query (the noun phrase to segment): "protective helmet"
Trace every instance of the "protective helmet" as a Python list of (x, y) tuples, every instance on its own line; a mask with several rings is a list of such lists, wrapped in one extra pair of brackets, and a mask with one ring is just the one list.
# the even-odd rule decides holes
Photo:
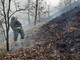
[(16, 19), (16, 17), (12, 17), (11, 20), (13, 23)]

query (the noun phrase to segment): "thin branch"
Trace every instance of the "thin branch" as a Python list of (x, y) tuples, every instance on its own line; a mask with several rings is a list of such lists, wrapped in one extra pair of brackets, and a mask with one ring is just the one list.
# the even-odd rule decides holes
[(7, 29), (9, 30), (9, 25), (10, 27), (9, 22), (9, 18), (10, 20), (9, 15), (11, 3), (11, 0), (9, 0), (9, 2), (7, 14), (8, 21), (7, 25), (8, 25)]
[(0, 7), (1, 10), (4, 10), (2, 9), (4, 8)]
[(2, 24), (2, 28), (4, 33), (5, 40), (6, 38), (5, 30)]
[(1, 0), (2, 5), (3, 9), (4, 19), (5, 17), (5, 23), (7, 29), (7, 23), (6, 16), (5, 7), (4, 3), (5, 5), (5, 0)]
[(26, 10), (26, 8), (24, 9), (20, 9), (15, 11), (11, 14), (9, 18), (17, 12)]
[(9, 13), (11, 4), (11, 0), (9, 0), (9, 4), (7, 13), (7, 17), (9, 17)]
[(1, 13), (0, 11), (0, 15), (3, 16), (5, 16)]

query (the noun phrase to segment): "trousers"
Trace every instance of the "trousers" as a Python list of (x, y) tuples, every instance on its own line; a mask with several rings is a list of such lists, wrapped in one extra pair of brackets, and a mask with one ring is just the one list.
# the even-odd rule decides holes
[(23, 29), (16, 29), (18, 30), (14, 30), (14, 41), (17, 41), (18, 35), (20, 34), (21, 39), (24, 39), (24, 34), (25, 36)]

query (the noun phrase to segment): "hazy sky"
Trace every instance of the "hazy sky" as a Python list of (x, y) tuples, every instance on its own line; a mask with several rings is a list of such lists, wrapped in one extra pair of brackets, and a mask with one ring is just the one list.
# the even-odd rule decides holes
[(44, 0), (48, 3), (47, 4), (52, 6), (53, 7), (54, 7), (58, 5), (60, 0)]
[[(60, 1), (61, 0), (45, 0), (49, 6), (50, 5), (52, 7), (54, 7), (58, 5)], [(16, 0), (16, 2), (20, 2), (22, 6), (23, 3), (23, 5), (27, 3), (25, 2), (28, 0)], [(14, 5), (12, 2), (12, 8), (11, 6), (12, 9), (16, 7)]]

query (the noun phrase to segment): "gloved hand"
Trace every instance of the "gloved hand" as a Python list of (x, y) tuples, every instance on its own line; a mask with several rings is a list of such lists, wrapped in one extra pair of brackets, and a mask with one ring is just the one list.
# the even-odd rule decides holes
[(17, 29), (21, 29), (21, 27), (17, 27)]

